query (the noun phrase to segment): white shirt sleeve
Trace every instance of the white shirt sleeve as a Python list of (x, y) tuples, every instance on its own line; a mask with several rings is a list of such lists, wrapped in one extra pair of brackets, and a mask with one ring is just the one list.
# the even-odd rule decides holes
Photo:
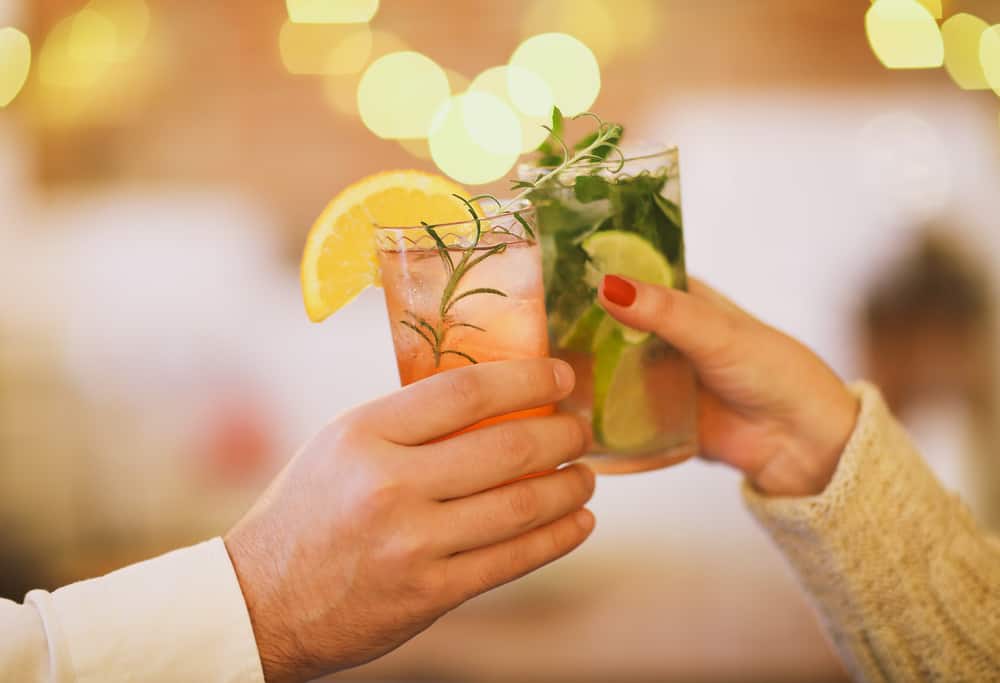
[(263, 683), (263, 675), (250, 620), (234, 570), (222, 540), (218, 538), (118, 570), (103, 577), (72, 584), (49, 593), (35, 589), (26, 596), (24, 606), (0, 599), (0, 680), (30, 683), (116, 683), (120, 681), (164, 682)]

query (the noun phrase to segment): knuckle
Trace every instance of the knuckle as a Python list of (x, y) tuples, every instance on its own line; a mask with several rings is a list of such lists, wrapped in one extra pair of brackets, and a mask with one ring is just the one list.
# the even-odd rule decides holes
[(506, 563), (504, 576), (516, 576), (521, 574), (527, 570), (531, 554), (531, 548), (533, 539), (526, 538), (521, 542), (512, 542), (506, 552)]
[(428, 539), (420, 535), (411, 533), (395, 539), (388, 548), (387, 557), (393, 562), (410, 569), (429, 556), (431, 544)]
[(513, 423), (509, 423), (497, 428), (496, 443), (499, 450), (499, 457), (505, 470), (509, 472), (520, 472), (530, 464), (535, 448), (534, 438), (523, 428)]
[(448, 389), (451, 394), (464, 409), (473, 412), (479, 412), (486, 405), (486, 395), (479, 378), (473, 372), (460, 372), (448, 373)]
[(421, 602), (425, 604), (433, 604), (439, 602), (447, 591), (449, 586), (445, 577), (441, 571), (436, 569), (428, 569), (417, 574), (412, 581), (412, 590), (416, 598)]
[(655, 322), (669, 321), (672, 317), (675, 307), (675, 300), (670, 289), (656, 287), (651, 290), (654, 292), (650, 306), (650, 312)]
[(366, 473), (362, 486), (363, 492), (361, 496), (361, 513), (367, 516), (379, 516), (395, 508), (405, 496), (405, 487), (397, 476), (383, 468), (373, 467)]
[(540, 361), (533, 364), (527, 380), (527, 382), (531, 388), (547, 396), (559, 393), (559, 391), (553, 366), (551, 362), (547, 361)]
[(508, 504), (514, 520), (517, 525), (524, 528), (533, 526), (539, 518), (540, 512), (540, 501), (536, 489), (530, 481), (512, 487), (508, 500)]
[(503, 580), (501, 573), (498, 567), (495, 566), (483, 567), (472, 582), (473, 588), (473, 594), (480, 594), (492, 589), (501, 584)]
[(587, 436), (584, 430), (584, 427), (580, 420), (570, 417), (565, 419), (565, 440), (569, 454), (582, 454), (585, 450), (587, 446)]
[(553, 559), (565, 553), (576, 544), (578, 534), (572, 530), (578, 528), (574, 525), (563, 522), (553, 524), (546, 530), (545, 537), (546, 561)]
[(585, 466), (580, 465), (569, 468), (572, 472), (572, 486), (574, 490), (573, 500), (577, 501), (581, 499), (589, 499), (593, 492), (595, 487), (595, 478), (592, 472)]
[(366, 437), (366, 432), (362, 426), (360, 416), (355, 413), (347, 413), (327, 422), (321, 433), (321, 437), (327, 450), (337, 451), (343, 449), (350, 451), (355, 449), (362, 445), (363, 441)]

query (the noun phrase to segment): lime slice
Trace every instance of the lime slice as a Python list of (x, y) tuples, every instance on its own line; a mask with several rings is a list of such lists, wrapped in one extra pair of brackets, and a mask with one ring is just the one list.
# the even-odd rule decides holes
[(606, 312), (596, 303), (590, 306), (584, 313), (571, 324), (569, 328), (557, 342), (558, 348), (587, 353), (592, 352), (595, 336), (606, 320), (610, 319)]
[(643, 358), (647, 345), (638, 345), (628, 342), (620, 330), (614, 329), (599, 342), (594, 355), (594, 384), (593, 429), (595, 438), (610, 450), (627, 453), (647, 447), (657, 437), (658, 425), (645, 386)]
[[(591, 266), (602, 275), (607, 274), (618, 274), (644, 282), (668, 287), (672, 287), (675, 280), (673, 269), (664, 255), (650, 242), (635, 233), (611, 230), (594, 233), (582, 242), (581, 246), (590, 258)], [(632, 344), (640, 344), (648, 338), (649, 333), (619, 325), (622, 331), (623, 339)]]

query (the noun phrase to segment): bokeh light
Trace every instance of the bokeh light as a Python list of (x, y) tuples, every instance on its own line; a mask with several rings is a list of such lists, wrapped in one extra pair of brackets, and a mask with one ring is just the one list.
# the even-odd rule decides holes
[(378, 136), (391, 139), (427, 137), (434, 116), (449, 96), (450, 90), (447, 76), (441, 67), (425, 55), (410, 50), (388, 54), (374, 61), (363, 74), (357, 92), (359, 113), (366, 126)]
[(360, 73), (367, 63), (372, 49), (372, 36), (371, 31), (367, 25), (360, 25), (330, 50), (326, 63), (326, 73), (333, 74), (349, 74)]
[(524, 14), (521, 25), (523, 37), (552, 31), (566, 33), (579, 39), (591, 49), (600, 63), (604, 64), (630, 54), (640, 54), (647, 47), (654, 36), (658, 24), (656, 0), (627, 0), (627, 11), (622, 11), (620, 0), (534, 0)]
[(151, 40), (152, 16), (145, 0), (92, 0), (80, 10), (63, 18), (52, 27), (40, 46), (37, 57), (39, 77), (31, 91), (31, 104), (36, 120), (46, 126), (63, 127), (122, 120), (136, 111), (159, 71), (160, 62)]
[(110, 21), (115, 28), (116, 35), (114, 61), (121, 62), (134, 58), (138, 54), (148, 35), (150, 20), (150, 12), (145, 0), (92, 0), (89, 4), (88, 8)]
[(522, 133), (521, 153), (533, 151), (549, 134), (542, 126), (550, 122), (553, 103), (551, 90), (545, 82), (535, 73), (519, 67), (509, 66), (500, 66), (488, 69), (479, 74), (471, 83), (469, 90), (489, 93), (504, 102), (518, 117)]
[(460, 94), (469, 88), (471, 81), (469, 77), (455, 70), (446, 68), (444, 71), (449, 84), (450, 92), (454, 94)]
[(943, 23), (941, 30), (945, 48), (945, 66), (949, 74), (959, 87), (966, 90), (976, 90), (989, 89), (980, 58), (980, 43), (982, 35), (990, 27), (984, 20), (969, 14), (961, 13), (953, 16)]
[[(346, 74), (342, 73), (331, 73), (326, 75), (323, 82), (323, 93), (327, 102), (334, 110), (343, 115), (352, 117), (359, 116), (357, 92), (361, 76), (360, 72)], [(368, 57), (369, 62), (390, 53), (403, 51), (407, 49), (406, 43), (393, 33), (382, 30), (369, 30), (371, 48)]]
[(938, 24), (928, 9), (916, 0), (877, 0), (868, 10), (866, 16), (866, 29), (872, 50), (885, 67), (895, 69), (933, 68), (944, 64), (944, 44)]
[(31, 48), (29, 39), (24, 33), (13, 27), (0, 28), (0, 108), (5, 107), (11, 103), (21, 90), (27, 78), (30, 69), (31, 57)]
[(340, 23), (364, 23), (369, 21), (376, 15), (379, 5), (379, 0), (285, 0), (289, 18), (292, 22), (309, 24)]
[(984, 74), (988, 84), (999, 97), (1000, 95), (1000, 25), (993, 25), (982, 34), (980, 42), (980, 59)]
[(574, 115), (587, 110), (594, 102), (600, 90), (601, 82), (599, 65), (592, 51), (578, 39), (564, 33), (546, 33), (526, 39), (514, 52), (509, 62), (511, 66), (522, 68), (537, 74), (551, 88), (553, 103), (568, 115)]
[(397, 141), (400, 146), (411, 155), (422, 160), (431, 160), (431, 154), (428, 139), (402, 139)]
[(525, 12), (522, 24), (524, 36), (550, 32), (562, 32), (578, 38), (588, 46), (601, 63), (605, 63), (615, 58), (621, 49), (623, 41), (617, 27), (616, 16), (619, 12), (614, 12), (608, 3), (603, 0), (536, 0)]
[[(943, 16), (943, 5), (942, 0), (918, 0), (931, 14), (935, 18), (940, 20)], [(870, 0), (873, 4), (876, 0)]]
[[(943, 15), (943, 5), (942, 0), (918, 0), (918, 2), (926, 8), (934, 18), (941, 19)], [(877, 0), (871, 0), (871, 2), (875, 2)]]
[(81, 89), (93, 86), (111, 67), (115, 60), (117, 37), (117, 30), (111, 20), (87, 6), (79, 12), (66, 17), (55, 25), (43, 43), (39, 57), (39, 73), (43, 84)]
[(368, 60), (372, 49), (372, 33), (367, 24), (300, 24), (286, 21), (279, 34), (279, 46), (282, 63), (290, 73), (302, 75), (348, 74), (361, 72)]
[(471, 91), (448, 99), (435, 115), (429, 138), (431, 157), (442, 171), (459, 182), (473, 185), (487, 183), (501, 178), (511, 170), (521, 151), (521, 131), (517, 116), (502, 100), (485, 92)]

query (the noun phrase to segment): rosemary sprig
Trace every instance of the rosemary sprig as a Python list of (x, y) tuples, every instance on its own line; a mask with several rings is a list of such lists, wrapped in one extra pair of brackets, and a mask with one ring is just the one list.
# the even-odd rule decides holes
[[(549, 133), (549, 137), (540, 148), (543, 154), (543, 161), (552, 161), (552, 167), (533, 181), (516, 180), (511, 187), (520, 191), (505, 204), (491, 194), (481, 194), (468, 199), (454, 194), (465, 206), (475, 224), (475, 235), (471, 245), (463, 249), (457, 264), (453, 258), (452, 251), (438, 232), (439, 225), (421, 224), (434, 243), (448, 278), (443, 289), (438, 311), (438, 321), (435, 325), (411, 312), (406, 312), (411, 319), (399, 322), (417, 334), (431, 347), (436, 367), (440, 367), (442, 357), (449, 355), (461, 357), (473, 364), (479, 363), (473, 356), (462, 351), (446, 347), (447, 335), (452, 329), (461, 327), (486, 332), (483, 327), (455, 320), (452, 316), (453, 307), (461, 300), (477, 295), (508, 296), (505, 292), (495, 288), (481, 287), (459, 292), (460, 283), (470, 270), (489, 258), (507, 251), (507, 243), (500, 243), (476, 255), (483, 233), (482, 218), (477, 211), (474, 202), (489, 201), (495, 203), (498, 214), (509, 212), (530, 239), (536, 239), (535, 233), (519, 210), (510, 210), (543, 184), (558, 180), (567, 171), (576, 168), (602, 168), (608, 165), (608, 157), (613, 154), (618, 158), (617, 172), (624, 166), (625, 157), (618, 145), (624, 131), (620, 125), (605, 122), (595, 114), (587, 112), (575, 116), (570, 119), (591, 118), (596, 122), (596, 130), (584, 138), (571, 150), (562, 137), (564, 119), (559, 109), (554, 108), (552, 125), (543, 126)], [(496, 225), (491, 230), (520, 238), (504, 226)]]
[[(463, 278), (475, 267), (488, 258), (506, 251), (507, 243), (496, 244), (477, 255), (483, 234), (482, 218), (472, 202), (483, 198), (478, 196), (468, 200), (459, 195), (455, 195), (466, 207), (475, 224), (475, 233), (471, 244), (461, 250), (461, 255), (456, 264), (452, 252), (437, 230), (438, 226), (421, 223), (425, 231), (433, 240), (448, 277), (442, 292), (438, 310), (438, 321), (435, 325), (411, 312), (406, 312), (412, 320), (400, 320), (401, 324), (418, 334), (431, 348), (436, 368), (440, 366), (442, 358), (447, 355), (454, 355), (465, 359), (473, 364), (479, 363), (472, 355), (446, 346), (447, 336), (452, 329), (460, 327), (486, 332), (481, 326), (455, 320), (452, 313), (454, 307), (460, 300), (479, 295), (508, 296), (505, 292), (495, 288), (481, 287), (459, 291)], [(510, 232), (503, 228), (502, 232)]]
[[(514, 180), (511, 188), (521, 190), (506, 204), (509, 206), (521, 201), (542, 185), (558, 180), (563, 174), (572, 169), (583, 168), (600, 169), (609, 165), (608, 157), (614, 154), (617, 158), (616, 165), (611, 167), (611, 173), (618, 173), (625, 165), (625, 156), (618, 144), (623, 134), (623, 127), (617, 124), (606, 122), (593, 112), (584, 112), (571, 117), (571, 121), (589, 117), (596, 122), (597, 129), (586, 136), (571, 150), (562, 136), (564, 118), (557, 107), (553, 112), (553, 124), (543, 126), (549, 133), (549, 139), (542, 144), (543, 155), (541, 160), (546, 167), (551, 160), (562, 159), (535, 180)], [(558, 146), (561, 157), (555, 156), (553, 142)]]

